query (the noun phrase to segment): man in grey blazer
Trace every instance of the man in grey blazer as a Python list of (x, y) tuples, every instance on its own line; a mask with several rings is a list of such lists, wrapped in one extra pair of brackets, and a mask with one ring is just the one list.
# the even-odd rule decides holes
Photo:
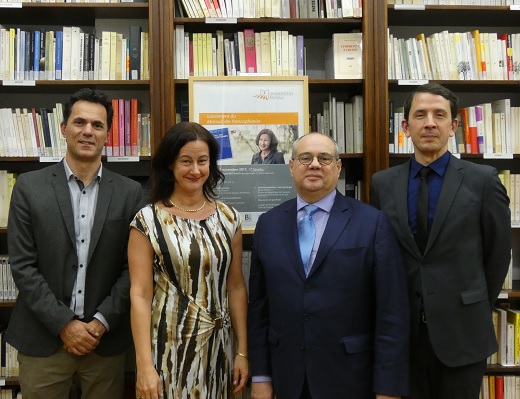
[(67, 399), (73, 380), (81, 389), (83, 398), (122, 398), (124, 387), (124, 352), (131, 342), (129, 319), (129, 279), (126, 253), (130, 220), (143, 205), (141, 184), (102, 168), (101, 154), (108, 137), (113, 111), (110, 100), (101, 92), (83, 88), (75, 93), (65, 105), (61, 131), (68, 145), (64, 160), (57, 164), (19, 176), (12, 195), (8, 228), (8, 245), (12, 272), (19, 294), (7, 331), (7, 341), (19, 350), (20, 383), (24, 399), (42, 398)]
[[(482, 377), (486, 369), (486, 358), (498, 349), (492, 323), (491, 310), (501, 289), (510, 261), (511, 239), (509, 201), (506, 191), (499, 179), (495, 168), (461, 160), (451, 155), (448, 150), (448, 141), (457, 128), (457, 99), (451, 91), (437, 84), (428, 84), (417, 87), (405, 102), (402, 129), (414, 144), (414, 157), (404, 164), (376, 173), (372, 179), (371, 203), (386, 213), (394, 229), (404, 257), (408, 275), (411, 310), (411, 399), (478, 398)], [(426, 175), (425, 186), (428, 191), (424, 225), (427, 229), (424, 245), (420, 240), (420, 198), (422, 168)]]

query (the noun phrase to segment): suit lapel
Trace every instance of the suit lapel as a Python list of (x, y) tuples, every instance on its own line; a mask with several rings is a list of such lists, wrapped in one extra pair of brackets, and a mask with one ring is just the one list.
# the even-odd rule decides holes
[[(346, 228), (350, 220), (352, 210), (349, 208), (347, 199), (338, 193), (336, 193), (336, 197), (329, 216), (328, 221), (317, 252), (315, 260), (309, 273), (309, 277), (319, 268), (328, 254), (335, 245), (338, 239)], [(303, 265), (302, 268), (302, 275), (304, 275), (303, 270)]]
[(449, 161), (443, 181), (442, 187), (434, 217), (429, 239), (425, 250), (425, 254), (433, 243), (439, 234), (441, 227), (445, 221), (449, 211), (455, 198), (461, 184), (464, 175), (463, 170), (463, 166), (458, 159), (452, 156)]
[(113, 189), (113, 181), (111, 173), (107, 169), (103, 169), (102, 177), (99, 184), (99, 189), (95, 217), (92, 230), (88, 258), (89, 262), (98, 242), (105, 222), (112, 197)]
[(393, 185), (393, 193), (396, 203), (396, 211), (400, 227), (400, 231), (403, 236), (402, 245), (406, 247), (409, 252), (420, 252), (415, 241), (415, 239), (410, 229), (408, 217), (408, 187), (410, 164), (411, 160), (406, 162), (397, 169), (397, 174), (396, 179)]
[(68, 182), (63, 163), (63, 161), (57, 164), (51, 170), (53, 177), (53, 187), (57, 200), (58, 205), (66, 228), (74, 248), (76, 248), (76, 244), (74, 224), (74, 219)]
[(280, 223), (282, 233), (282, 237), (289, 237), (288, 244), (283, 247), (287, 252), (289, 259), (296, 259), (296, 261), (289, 263), (295, 267), (298, 275), (302, 280), (306, 279), (299, 249), (298, 230), (296, 219), (297, 219), (296, 198), (286, 206), (283, 215), (283, 219), (279, 221)]

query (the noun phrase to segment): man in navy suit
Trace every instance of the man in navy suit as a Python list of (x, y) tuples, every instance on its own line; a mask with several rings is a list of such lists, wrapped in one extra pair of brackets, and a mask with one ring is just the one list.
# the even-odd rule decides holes
[(61, 132), (67, 143), (66, 157), (59, 163), (37, 171), (21, 174), (13, 190), (9, 215), (8, 234), (9, 255), (13, 277), (19, 293), (7, 331), (7, 341), (19, 350), (20, 375), (19, 379), (24, 399), (68, 399), (73, 380), (81, 389), (83, 399), (122, 398), (124, 389), (124, 353), (131, 343), (129, 316), (129, 278), (126, 252), (129, 233), (129, 224), (138, 210), (143, 206), (142, 191), (139, 183), (109, 171), (101, 165), (101, 155), (109, 133), (113, 112), (110, 99), (102, 93), (88, 89), (82, 89), (74, 94), (65, 105)]
[[(457, 114), (457, 98), (451, 91), (438, 84), (426, 84), (416, 88), (405, 101), (402, 129), (414, 144), (414, 157), (404, 164), (376, 173), (372, 179), (372, 204), (384, 211), (393, 227), (400, 245), (407, 269), (411, 310), (411, 324), (410, 399), (477, 399), (486, 365), (486, 358), (497, 350), (491, 311), (501, 289), (510, 261), (511, 239), (509, 200), (495, 168), (458, 159), (448, 152), (448, 140), (454, 135), (458, 125)], [(421, 187), (426, 187), (424, 219), (421, 223)], [(425, 235), (421, 234), (421, 226), (424, 226)]]
[[(298, 196), (263, 214), (259, 219), (255, 229), (250, 280), (250, 297), (248, 321), (248, 338), (252, 375), (252, 398), (305, 399), (347, 398), (352, 399), (397, 398), (408, 393), (408, 367), (409, 311), (404, 266), (397, 242), (384, 214), (372, 207), (340, 194), (336, 188), (342, 165), (336, 144), (326, 135), (311, 133), (300, 138), (294, 144), (289, 165)], [(316, 212), (312, 215), (314, 239), (310, 244), (299, 244), (305, 234), (299, 226), (305, 218), (307, 204), (317, 206)], [(304, 257), (305, 249), (311, 253), (308, 259)]]

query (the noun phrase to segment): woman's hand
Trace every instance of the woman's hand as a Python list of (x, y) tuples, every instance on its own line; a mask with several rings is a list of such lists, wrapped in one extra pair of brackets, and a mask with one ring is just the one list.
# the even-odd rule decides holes
[(232, 393), (236, 393), (240, 391), (245, 388), (247, 382), (249, 377), (249, 363), (247, 358), (242, 355), (237, 354), (235, 357), (233, 373), (233, 384), (235, 388)]
[(162, 382), (157, 372), (154, 367), (151, 365), (141, 369), (137, 369), (136, 388), (136, 395), (137, 399), (155, 399), (162, 398), (162, 394), (163, 390), (162, 386)]

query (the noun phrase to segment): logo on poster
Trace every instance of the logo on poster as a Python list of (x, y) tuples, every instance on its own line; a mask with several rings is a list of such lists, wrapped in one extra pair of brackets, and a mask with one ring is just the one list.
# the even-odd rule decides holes
[(267, 101), (270, 100), (283, 100), (287, 97), (294, 96), (294, 92), (292, 91), (279, 91), (269, 92), (269, 90), (260, 90), (259, 94), (254, 95), (255, 98)]

